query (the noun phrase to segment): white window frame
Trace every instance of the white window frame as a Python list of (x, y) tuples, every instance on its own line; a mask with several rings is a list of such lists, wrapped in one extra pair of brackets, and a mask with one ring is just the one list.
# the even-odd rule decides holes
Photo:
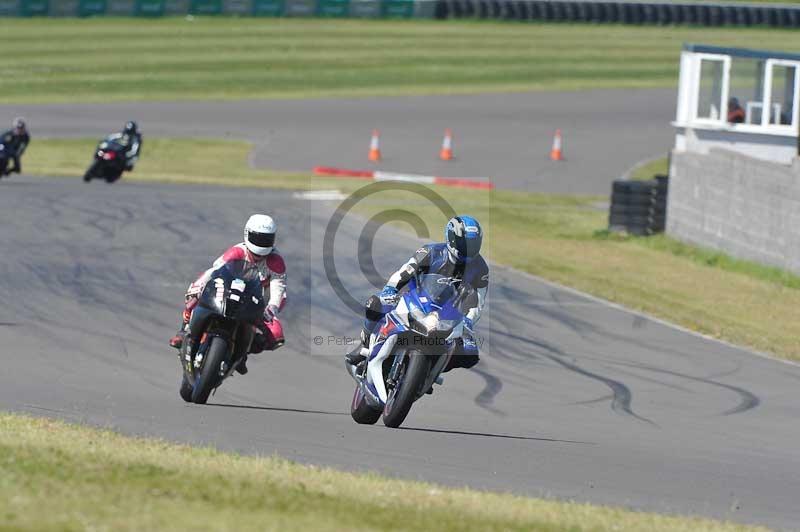
[[(691, 115), (691, 121), (700, 125), (709, 125), (718, 126), (727, 124), (728, 101), (730, 77), (731, 60), (731, 56), (725, 55), (699, 53), (695, 55), (693, 69), (692, 100), (690, 109)], [(702, 69), (702, 64), (704, 60), (722, 62), (723, 68), (721, 84), (721, 99), (719, 113), (718, 119), (713, 119), (698, 116), (698, 109)]]
[(783, 131), (796, 131), (798, 126), (798, 103), (798, 90), (800, 87), (800, 62), (775, 59), (767, 59), (765, 64), (764, 95), (764, 105), (763, 109), (769, 109), (773, 112), (772, 98), (773, 67), (777, 66), (790, 67), (794, 67), (794, 79), (793, 110), (792, 121), (790, 125), (777, 124), (773, 124), (769, 122), (772, 112), (762, 112), (762, 118), (761, 127)]

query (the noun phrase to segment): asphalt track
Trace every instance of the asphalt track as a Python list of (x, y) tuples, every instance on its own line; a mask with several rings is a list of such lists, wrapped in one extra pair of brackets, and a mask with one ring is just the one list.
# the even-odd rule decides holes
[[(36, 136), (102, 136), (121, 128), (126, 120), (137, 119), (145, 134), (144, 153), (148, 136), (200, 136), (251, 140), (255, 145), (252, 164), (271, 169), (309, 172), (316, 165), (417, 173), (450, 177), (490, 177), (502, 188), (552, 193), (609, 194), (611, 181), (619, 177), (638, 161), (667, 153), (673, 143), (674, 133), (669, 123), (675, 117), (676, 91), (672, 89), (629, 90), (558, 92), (316, 100), (273, 100), (226, 102), (187, 102), (111, 104), (0, 105), (0, 125), (21, 114), (27, 118), (36, 143)], [(442, 162), (437, 159), (445, 127), (454, 130), (456, 161)], [(369, 138), (373, 127), (381, 130), (383, 161), (377, 165), (367, 161)], [(562, 128), (565, 160), (554, 163), (548, 159), (555, 129)]]
[[(800, 488), (799, 368), (689, 334), (508, 270), (494, 268), (487, 313), (479, 326), (484, 355), (476, 369), (448, 373), (444, 385), (415, 405), (402, 430), (357, 426), (347, 413), (354, 385), (342, 367), (343, 348), (327, 337), (356, 333), (359, 320), (334, 296), (323, 271), (319, 250), (333, 204), (295, 199), (291, 192), (129, 183), (85, 185), (76, 180), (16, 177), (0, 182), (0, 347), (0, 408), (112, 427), (126, 433), (156, 436), (248, 453), (278, 454), (298, 461), (473, 487), (765, 524), (797, 530), (800, 516), (797, 498)], [(281, 222), (280, 247), (289, 265), (290, 297), (284, 316), (289, 343), (280, 351), (252, 358), (250, 375), (229, 379), (207, 406), (185, 405), (177, 394), (179, 370), (176, 354), (165, 344), (176, 325), (185, 285), (229, 244), (238, 240), (244, 213), (262, 210), (274, 213)], [(336, 265), (348, 289), (359, 298), (372, 292), (356, 260), (355, 244), (364, 222), (348, 215), (336, 237)], [(377, 270), (384, 275), (416, 249), (412, 239), (392, 239), (386, 228), (378, 230)]]

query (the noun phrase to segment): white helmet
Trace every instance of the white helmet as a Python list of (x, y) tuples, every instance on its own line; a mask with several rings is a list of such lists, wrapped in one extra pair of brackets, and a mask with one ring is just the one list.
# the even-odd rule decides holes
[(277, 227), (273, 219), (269, 216), (261, 214), (254, 214), (248, 220), (244, 229), (244, 242), (247, 249), (253, 254), (259, 256), (266, 256), (272, 251), (274, 244)]

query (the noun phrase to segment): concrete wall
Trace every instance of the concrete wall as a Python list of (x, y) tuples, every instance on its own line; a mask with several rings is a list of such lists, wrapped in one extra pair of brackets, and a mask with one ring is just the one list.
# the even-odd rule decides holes
[(767, 162), (737, 153), (720, 149), (711, 149), (708, 154), (673, 151), (671, 161), (667, 216), (667, 233), (680, 240), (723, 251), (734, 256), (780, 267), (800, 274), (800, 162), (796, 158), (791, 166)]
[(721, 129), (706, 129), (683, 127), (678, 127), (676, 132), (675, 149), (681, 151), (688, 151), (700, 153), (707, 153), (712, 149), (728, 149), (752, 157), (769, 161), (790, 165), (797, 155), (798, 149), (797, 133), (793, 132), (785, 135), (778, 135), (773, 133), (736, 131)]

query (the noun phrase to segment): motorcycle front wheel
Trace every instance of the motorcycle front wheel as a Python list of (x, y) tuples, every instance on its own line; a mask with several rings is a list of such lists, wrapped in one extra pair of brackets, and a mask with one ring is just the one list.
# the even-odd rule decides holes
[(390, 393), (383, 411), (383, 422), (387, 427), (396, 428), (400, 426), (408, 414), (414, 401), (418, 396), (430, 370), (430, 359), (418, 351), (412, 350), (408, 352), (407, 359), (403, 362), (405, 366), (397, 383)]
[(93, 162), (84, 174), (83, 179), (84, 182), (89, 182), (94, 176), (96, 170), (97, 164), (96, 162)]
[(187, 378), (185, 373), (183, 373), (182, 380), (180, 388), (179, 393), (182, 399), (187, 402), (192, 402), (193, 387)]
[(222, 362), (225, 360), (228, 353), (228, 345), (225, 339), (216, 336), (211, 339), (210, 345), (205, 355), (202, 368), (198, 377), (197, 377), (192, 395), (192, 402), (199, 404), (205, 404), (211, 392), (220, 383), (220, 371)]
[(359, 424), (375, 424), (381, 416), (382, 412), (380, 409), (376, 409), (368, 405), (364, 394), (361, 385), (357, 385), (353, 397), (351, 404), (351, 415), (354, 421)]

